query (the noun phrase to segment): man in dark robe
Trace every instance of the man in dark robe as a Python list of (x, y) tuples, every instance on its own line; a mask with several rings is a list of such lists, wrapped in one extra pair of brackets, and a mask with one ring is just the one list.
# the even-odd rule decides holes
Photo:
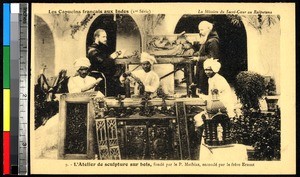
[(206, 59), (210, 58), (219, 59), (219, 37), (216, 31), (213, 30), (213, 24), (209, 22), (205, 21), (201, 21), (198, 26), (200, 39), (199, 41), (200, 47), (199, 51), (197, 53), (198, 56), (194, 57), (193, 60), (196, 61), (196, 72), (194, 77), (194, 81), (193, 81), (197, 88), (199, 88), (201, 93), (206, 94), (208, 94), (208, 78), (205, 73), (203, 68), (203, 64)]
[(122, 53), (119, 51), (112, 51), (112, 49), (111, 48), (107, 46), (107, 35), (104, 29), (99, 29), (94, 32), (94, 40), (93, 44), (88, 47), (87, 58), (90, 60), (91, 64), (90, 71), (91, 69), (90, 75), (93, 77), (97, 78), (101, 77), (105, 80), (102, 82), (95, 89), (95, 90), (99, 90), (107, 96), (117, 96), (117, 94), (119, 94), (121, 89), (119, 81), (119, 76), (116, 75), (116, 70), (115, 59)]

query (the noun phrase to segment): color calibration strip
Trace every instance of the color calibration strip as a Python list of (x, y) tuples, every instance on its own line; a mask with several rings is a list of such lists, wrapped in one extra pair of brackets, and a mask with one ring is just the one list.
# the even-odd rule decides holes
[(16, 174), (23, 175), (28, 175), (28, 80), (29, 82), (28, 75), (28, 3), (3, 3), (3, 175), (12, 175)]
[(3, 3), (3, 175), (9, 175), (10, 173), (10, 120), (10, 4), (6, 3)]

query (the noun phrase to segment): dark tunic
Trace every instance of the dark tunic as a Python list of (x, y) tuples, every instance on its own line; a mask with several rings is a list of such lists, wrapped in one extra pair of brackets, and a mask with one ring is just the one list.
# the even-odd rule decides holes
[(204, 44), (200, 45), (199, 53), (200, 59), (197, 63), (196, 66), (196, 70), (195, 81), (193, 81), (197, 84), (197, 88), (199, 88), (202, 93), (207, 94), (208, 94), (208, 79), (204, 71), (203, 66), (204, 61), (208, 58), (220, 59), (219, 58), (219, 38), (217, 32), (213, 31), (208, 35), (207, 40)]
[[(99, 44), (93, 43), (92, 45), (88, 47), (87, 59), (88, 58), (90, 59), (91, 65), (90, 69), (91, 71), (90, 76), (97, 78), (102, 77), (102, 75), (98, 73), (100, 72), (105, 75), (106, 79), (106, 88), (107, 96), (118, 96), (116, 95), (120, 93), (120, 84), (118, 78), (118, 76), (116, 76), (116, 69), (115, 60), (110, 58), (110, 56), (113, 52), (107, 45), (100, 43)], [(104, 95), (105, 91), (105, 85), (104, 80), (100, 82), (100, 84), (94, 89), (96, 90), (100, 90)]]
[(92, 45), (88, 47), (88, 50), (87, 59), (88, 57), (91, 63), (91, 71), (98, 71), (103, 73), (106, 77), (113, 77), (116, 71), (115, 61), (109, 57), (113, 53), (110, 48), (106, 45), (101, 43), (99, 44), (93, 43)]

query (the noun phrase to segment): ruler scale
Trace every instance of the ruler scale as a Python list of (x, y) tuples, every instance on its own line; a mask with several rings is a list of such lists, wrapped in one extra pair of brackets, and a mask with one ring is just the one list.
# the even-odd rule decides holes
[(18, 152), (18, 175), (27, 175), (28, 173), (28, 136), (28, 107), (29, 109), (28, 102), (28, 81), (29, 83), (28, 74), (28, 27), (27, 29), (28, 23), (28, 3), (20, 3), (20, 12), (19, 16), (20, 32), (20, 59), (19, 68), (20, 66), (19, 75), (19, 135), (18, 140), (19, 138), (18, 147), (19, 147)]
[(10, 153), (11, 161), (11, 175), (17, 175), (18, 173), (18, 149), (19, 119), (19, 68), (20, 52), (19, 54), (20, 49), (20, 45), (19, 41), (20, 37), (19, 25), (20, 27), (19, 20), (20, 22), (19, 15), (20, 10), (19, 3), (11, 3), (10, 6), (11, 6), (10, 23), (10, 49), (11, 47), (10, 54), (10, 89), (11, 97), (10, 95), (11, 101), (10, 100), (11, 106), (11, 130), (10, 128), (11, 136), (11, 149), (10, 147), (11, 155)]

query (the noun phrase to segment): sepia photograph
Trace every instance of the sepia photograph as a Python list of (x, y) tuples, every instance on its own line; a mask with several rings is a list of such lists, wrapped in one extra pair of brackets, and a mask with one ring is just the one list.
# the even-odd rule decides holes
[(291, 3), (119, 3), (79, 3), (67, 4), (33, 3), (31, 15), (31, 49), (30, 148), (31, 174), (269, 174), (294, 174), (296, 169), (295, 116), (295, 4)]

